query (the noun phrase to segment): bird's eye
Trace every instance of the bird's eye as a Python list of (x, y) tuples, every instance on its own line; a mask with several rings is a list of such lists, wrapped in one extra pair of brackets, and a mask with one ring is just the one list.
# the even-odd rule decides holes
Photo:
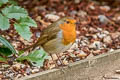
[(65, 22), (68, 24), (71, 22), (67, 21)]

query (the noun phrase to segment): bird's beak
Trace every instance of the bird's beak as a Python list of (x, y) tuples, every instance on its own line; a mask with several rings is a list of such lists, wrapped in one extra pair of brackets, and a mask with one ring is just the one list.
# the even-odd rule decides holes
[(74, 23), (77, 25), (78, 25), (81, 23), (79, 22)]

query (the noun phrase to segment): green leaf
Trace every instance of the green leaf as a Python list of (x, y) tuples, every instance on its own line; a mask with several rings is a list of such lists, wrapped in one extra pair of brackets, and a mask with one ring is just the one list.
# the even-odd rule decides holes
[(6, 39), (1, 36), (0, 37), (0, 41), (5, 47), (9, 48), (12, 52), (12, 53), (16, 53), (15, 49), (14, 48)]
[(9, 3), (13, 5), (18, 5), (18, 3), (14, 0), (9, 0)]
[(23, 18), (19, 18), (21, 19), (17, 21), (19, 21), (19, 23), (24, 24), (28, 26), (34, 27), (38, 27), (37, 26), (36, 22), (31, 18), (29, 17), (25, 17)]
[(1, 14), (0, 15), (0, 28), (1, 30), (5, 30), (9, 28), (10, 24), (9, 23), (9, 19), (4, 16)]
[(2, 46), (4, 47), (0, 47), (0, 54), (5, 55), (3, 56), (8, 56), (12, 54), (12, 52), (9, 48)]
[(5, 62), (8, 61), (4, 58), (0, 56), (0, 62)]
[(18, 56), (22, 55), (24, 52), (25, 51), (22, 50), (18, 51)]
[(31, 37), (31, 33), (29, 27), (29, 26), (22, 24), (15, 23), (14, 26), (19, 35), (21, 36), (25, 39), (29, 41)]
[(8, 0), (0, 0), (0, 3), (4, 3), (4, 4), (8, 2)]
[(22, 17), (27, 17), (28, 15), (27, 11), (25, 9), (18, 6), (10, 5), (12, 6), (4, 7), (6, 8), (2, 9), (2, 13), (6, 16), (11, 19), (14, 18), (18, 20), (19, 19)]
[(37, 50), (30, 53), (26, 56), (22, 56), (16, 59), (19, 61), (27, 60), (31, 62), (34, 66), (43, 66), (43, 64), (44, 60), (47, 56), (46, 52), (42, 49), (38, 50)]
[(0, 0), (0, 6), (1, 6), (9, 1), (7, 0)]

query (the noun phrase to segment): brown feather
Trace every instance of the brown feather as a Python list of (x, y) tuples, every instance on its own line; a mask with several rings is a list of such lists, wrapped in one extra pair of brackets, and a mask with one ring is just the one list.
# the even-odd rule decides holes
[(23, 49), (23, 51), (26, 51), (30, 49), (31, 48), (33, 48), (34, 50), (35, 47), (44, 45), (45, 43), (56, 38), (57, 34), (60, 30), (60, 29), (59, 25), (64, 23), (64, 19), (65, 20), (69, 17), (65, 17), (63, 18), (58, 20), (50, 25), (45, 29), (41, 32), (41, 34), (40, 38), (38, 38), (37, 42), (27, 48)]

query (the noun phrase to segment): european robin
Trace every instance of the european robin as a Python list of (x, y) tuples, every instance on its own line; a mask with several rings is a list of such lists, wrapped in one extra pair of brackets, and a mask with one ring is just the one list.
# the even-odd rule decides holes
[(75, 20), (72, 18), (68, 17), (64, 17), (64, 18), (58, 20), (52, 24), (50, 25), (41, 32), (40, 38), (38, 38), (37, 42), (29, 47), (23, 50), (25, 51), (31, 48), (36, 48), (34, 47), (40, 46), (48, 53), (52, 54), (53, 53), (60, 53), (65, 51), (69, 49), (75, 41), (76, 37), (76, 20)]

